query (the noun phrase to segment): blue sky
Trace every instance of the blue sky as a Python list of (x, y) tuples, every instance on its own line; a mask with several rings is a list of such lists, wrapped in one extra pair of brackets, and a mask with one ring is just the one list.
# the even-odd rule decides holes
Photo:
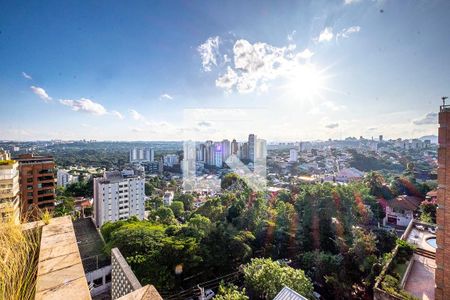
[(29, 140), (60, 139), (135, 140), (162, 140), (244, 138), (251, 131), (270, 140), (309, 140), (357, 136), (415, 137), (436, 133), (436, 115), (440, 97), (449, 94), (450, 68), (450, 2), (445, 0), (400, 1), (396, 0), (332, 0), (326, 1), (172, 1), (0, 1), (0, 139)]

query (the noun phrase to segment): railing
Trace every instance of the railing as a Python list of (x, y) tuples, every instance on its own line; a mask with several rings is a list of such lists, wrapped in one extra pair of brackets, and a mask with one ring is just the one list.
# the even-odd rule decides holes
[(442, 105), (441, 104), (440, 109), (441, 112), (445, 112), (450, 111), (450, 105), (448, 104), (444, 104), (446, 105)]

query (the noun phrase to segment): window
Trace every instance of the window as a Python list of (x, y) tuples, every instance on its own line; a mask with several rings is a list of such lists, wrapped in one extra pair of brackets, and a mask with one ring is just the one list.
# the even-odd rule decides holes
[(33, 182), (33, 178), (27, 178), (27, 183), (29, 183)]

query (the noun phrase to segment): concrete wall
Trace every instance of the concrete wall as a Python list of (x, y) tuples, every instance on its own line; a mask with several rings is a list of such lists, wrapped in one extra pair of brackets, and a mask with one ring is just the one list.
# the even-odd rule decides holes
[(112, 272), (111, 270), (112, 280), (111, 296), (113, 300), (117, 299), (125, 295), (141, 288), (141, 285), (128, 264), (125, 259), (120, 252), (118, 248), (114, 248), (111, 252)]

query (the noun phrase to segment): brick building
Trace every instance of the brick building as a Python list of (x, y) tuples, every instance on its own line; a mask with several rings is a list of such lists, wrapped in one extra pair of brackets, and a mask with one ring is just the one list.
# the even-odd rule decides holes
[(435, 279), (436, 286), (435, 293), (435, 300), (441, 300), (450, 299), (450, 211), (450, 105), (444, 105), (440, 107), (439, 118), (439, 124), (438, 139), (439, 143), (438, 154), (438, 190), (437, 201), (438, 205), (437, 214), (437, 221), (438, 229), (436, 235), (437, 239), (436, 260), (437, 270), (436, 268)]
[(41, 210), (53, 210), (55, 206), (55, 201), (56, 197), (55, 190), (55, 177), (54, 173), (55, 165), (53, 157), (45, 156), (36, 156), (32, 154), (24, 154), (15, 159), (19, 162), (20, 192), (22, 217), (26, 216), (31, 211), (35, 208), (39, 208)]

